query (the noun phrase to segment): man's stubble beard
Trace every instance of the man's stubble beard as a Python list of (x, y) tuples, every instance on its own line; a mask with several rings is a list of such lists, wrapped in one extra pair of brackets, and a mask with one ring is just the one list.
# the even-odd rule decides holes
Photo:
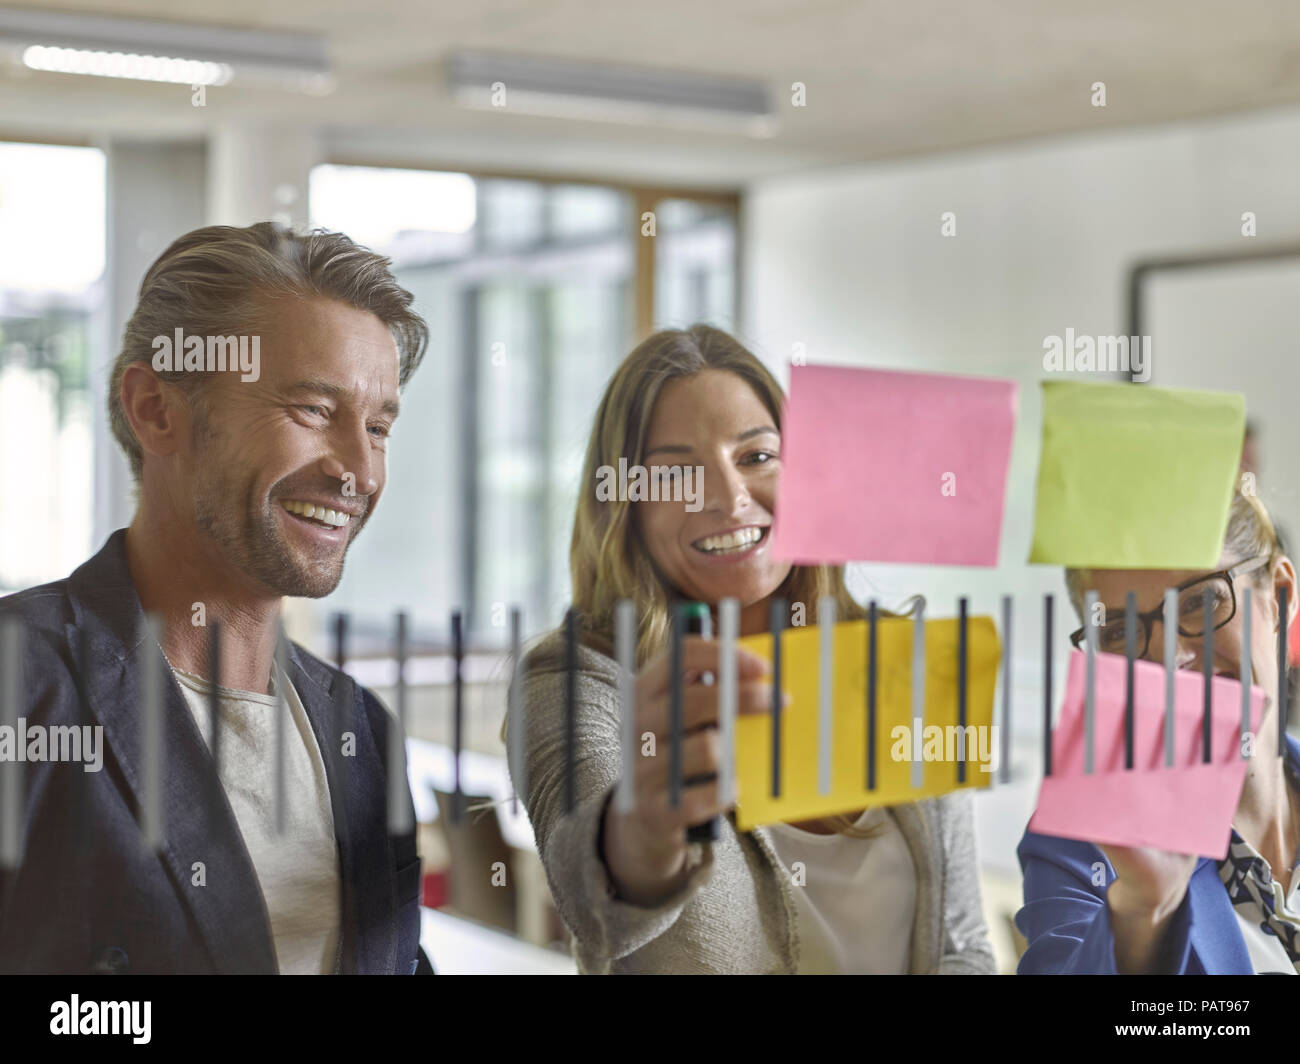
[[(299, 560), (279, 525), (276, 511), (282, 509), (272, 495), (261, 512), (253, 516), (246, 508), (250, 500), (239, 498), (237, 493), (222, 482), (222, 472), (227, 466), (219, 460), (204, 460), (199, 463), (193, 496), (196, 527), (211, 540), (235, 567), (281, 596), (320, 598), (332, 593), (341, 581), (346, 553), (369, 516), (368, 512), (357, 519), (341, 554), (325, 560), (304, 562)], [(209, 428), (206, 417), (196, 411), (195, 442), (213, 459), (220, 450), (217, 437)]]

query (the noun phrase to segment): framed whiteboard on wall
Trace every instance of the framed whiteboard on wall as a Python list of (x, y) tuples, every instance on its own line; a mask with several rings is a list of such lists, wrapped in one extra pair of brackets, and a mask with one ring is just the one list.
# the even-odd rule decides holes
[(1245, 398), (1248, 421), (1253, 428), (1257, 493), (1275, 518), (1289, 554), (1300, 550), (1300, 473), (1291, 465), (1300, 455), (1300, 246), (1290, 245), (1139, 262), (1129, 274), (1129, 335), (1151, 337), (1151, 383), (1158, 386), (1241, 392)]

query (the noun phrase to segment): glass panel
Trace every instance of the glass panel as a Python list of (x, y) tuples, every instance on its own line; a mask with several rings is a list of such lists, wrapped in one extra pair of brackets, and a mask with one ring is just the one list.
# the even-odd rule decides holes
[(483, 249), (497, 250), (527, 247), (542, 242), (546, 234), (546, 186), (533, 182), (491, 179), (478, 182), (480, 212), (478, 238)]
[(731, 331), (735, 328), (736, 301), (735, 296), (736, 219), (734, 211), (726, 205), (700, 203), (682, 199), (669, 199), (658, 202), (656, 209), (655, 328), (684, 327), (701, 321)]
[[(463, 362), (448, 353), (459, 350), (464, 338), (460, 288), (438, 268), (426, 266), (395, 269), (395, 277), (415, 298), (415, 306), (430, 325), (430, 344), (423, 361), (402, 393), (402, 409), (389, 444), (386, 488), (377, 510), (349, 552), (342, 582), (327, 602), (329, 612), (345, 610), (352, 614), (356, 654), (390, 648), (393, 613), (406, 608), (416, 631), (435, 623), (439, 632), (446, 632), (448, 611), (461, 604), (463, 561), (461, 553), (462, 504), (460, 467), (463, 453), (458, 412), (465, 381)], [(323, 627), (327, 619), (323, 612), (315, 620)]]
[(629, 212), (630, 205), (626, 196), (617, 190), (592, 186), (572, 186), (558, 185), (550, 190), (550, 227), (552, 236), (558, 240), (603, 235), (621, 235), (632, 222)]
[(105, 159), (98, 149), (0, 143), (0, 310), (0, 484), (23, 485), (21, 506), (0, 496), (0, 590), (29, 586), (65, 576), (92, 552), (93, 499), (93, 447), (89, 371), (92, 358), (107, 360), (95, 348), (95, 319), (102, 306), (106, 216)]
[(631, 272), (619, 276), (581, 280), (558, 286), (550, 294), (550, 316), (553, 387), (548, 398), (548, 426), (554, 458), (549, 468), (549, 485), (544, 497), (546, 538), (544, 570), (548, 577), (542, 591), (546, 616), (558, 624), (571, 597), (569, 554), (574, 516), (587, 445), (598, 404), (611, 374), (630, 348), (627, 338), (630, 332)]
[(481, 375), (478, 393), (479, 426), (476, 455), (479, 494), (473, 548), (476, 554), (475, 619), (479, 627), (505, 624), (509, 604), (522, 605), (531, 631), (542, 626), (541, 590), (544, 580), (540, 535), (547, 449), (539, 403), (546, 384), (542, 363), (545, 357), (542, 309), (537, 303), (544, 290), (532, 285), (506, 282), (488, 285), (479, 298), (480, 343), (476, 363)]
[[(1125, 622), (1122, 613), (1118, 619), (1098, 629), (1098, 650), (1108, 653), (1126, 654), (1127, 642)], [(1141, 655), (1144, 649), (1145, 632), (1144, 631), (1144, 622), (1138, 620), (1135, 626), (1135, 653)]]
[(1234, 608), (1234, 591), (1226, 577), (1215, 577), (1210, 580), (1199, 582), (1183, 590), (1179, 598), (1179, 626), (1183, 632), (1196, 635), (1202, 634), (1204, 630), (1204, 598), (1206, 591), (1210, 592), (1215, 626), (1224, 624), (1231, 618)]
[[(558, 622), (569, 597), (567, 554), (582, 455), (595, 405), (611, 372), (630, 348), (633, 252), (630, 197), (617, 189), (380, 169), (320, 167), (313, 175), (312, 223), (369, 236), (373, 248), (396, 258), (398, 280), (410, 289), (431, 330), (429, 354), (408, 385), (390, 453), (389, 482), (382, 504), (357, 542), (329, 610), (347, 609), (377, 648), (388, 646), (393, 611), (407, 608), (416, 627), (445, 644), (450, 610), (466, 609), (471, 640), (498, 647), (505, 638), (509, 605), (522, 605), (528, 636)], [(473, 205), (431, 213), (394, 207), (393, 201), (462, 196), (465, 181), (473, 191)]]

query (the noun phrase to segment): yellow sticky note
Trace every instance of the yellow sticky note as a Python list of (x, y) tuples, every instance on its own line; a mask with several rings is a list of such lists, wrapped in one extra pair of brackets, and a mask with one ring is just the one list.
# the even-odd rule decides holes
[[(736, 722), (737, 825), (742, 831), (773, 822), (793, 822), (938, 796), (962, 788), (987, 787), (997, 763), (998, 738), (993, 719), (993, 701), (1001, 650), (994, 620), (983, 616), (967, 618), (967, 730), (958, 728), (958, 623), (955, 618), (925, 621), (924, 713), (919, 734), (914, 727), (912, 697), (913, 621), (909, 618), (879, 618), (877, 637), (876, 786), (867, 789), (867, 621), (849, 621), (834, 625), (830, 791), (821, 793), (819, 775), (819, 721), (820, 630), (814, 626), (786, 629), (782, 634), (782, 686), (793, 700), (781, 713), (780, 797), (772, 797), (772, 722), (769, 715), (743, 715)], [(739, 645), (772, 661), (771, 634), (739, 639)], [(913, 761), (921, 762), (922, 786), (913, 786)], [(963, 747), (964, 738), (965, 783), (958, 783), (958, 765)]]

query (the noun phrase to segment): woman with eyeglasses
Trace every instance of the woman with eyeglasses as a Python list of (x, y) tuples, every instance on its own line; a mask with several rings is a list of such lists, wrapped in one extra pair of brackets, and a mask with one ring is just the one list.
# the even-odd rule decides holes
[[(1250, 658), (1253, 678), (1268, 699), (1234, 820), (1228, 856), (1220, 861), (1142, 847), (1102, 846), (1026, 832), (1018, 851), (1024, 877), (1024, 903), (1015, 923), (1029, 942), (1018, 969), (1021, 974), (1297, 974), (1300, 959), (1300, 746), (1288, 737), (1284, 757), (1277, 756), (1278, 633), (1283, 588), (1291, 624), (1297, 612), (1296, 569), (1281, 550), (1270, 517), (1256, 496), (1234, 493), (1219, 568), (1212, 572), (1137, 570), (1066, 570), (1070, 598), (1084, 623), (1099, 620), (1084, 616), (1084, 593), (1093, 589), (1106, 609), (1097, 633), (1099, 651), (1125, 654), (1124, 602), (1128, 591), (1136, 591), (1140, 622), (1135, 632), (1138, 657), (1163, 663), (1163, 598), (1166, 588), (1178, 589), (1177, 667), (1201, 671), (1207, 600), (1212, 610), (1214, 673), (1238, 679), (1243, 648), (1244, 588), (1252, 588)], [(1071, 636), (1075, 647), (1083, 645), (1084, 627)]]

